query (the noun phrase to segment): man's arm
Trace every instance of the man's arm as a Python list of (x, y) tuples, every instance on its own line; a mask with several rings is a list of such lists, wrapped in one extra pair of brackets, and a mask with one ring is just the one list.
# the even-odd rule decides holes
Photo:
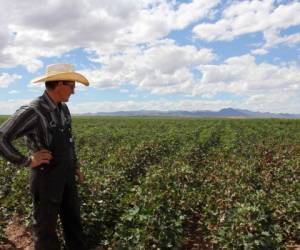
[(70, 132), (71, 136), (70, 140), (73, 154), (73, 159), (75, 170), (75, 176), (77, 177), (77, 181), (79, 184), (83, 184), (84, 180), (84, 176), (80, 169), (80, 164), (78, 160), (75, 148), (75, 144), (72, 133), (71, 119), (71, 115), (69, 110), (67, 106), (68, 105), (63, 104), (62, 107), (64, 114), (67, 119), (70, 123), (70, 127), (71, 131)]
[(65, 117), (70, 123), (70, 136), (71, 136), (70, 140), (73, 154), (72, 153), (74, 165), (76, 169), (78, 169), (80, 168), (80, 164), (78, 160), (75, 148), (75, 144), (72, 132), (72, 127), (71, 120), (72, 120), (70, 112), (66, 104), (62, 104), (62, 109)]
[(26, 107), (22, 107), (18, 110), (17, 110), (13, 116), (3, 123), (1, 124), (0, 129), (0, 151), (1, 155), (9, 161), (15, 164), (20, 165), (30, 165), (30, 159), (22, 154), (12, 145), (12, 141), (18, 138), (23, 136), (28, 133), (33, 129), (35, 125), (37, 120), (37, 116), (33, 109)]
[[(77, 175), (77, 180), (78, 184), (82, 184), (84, 183), (84, 179), (85, 179), (83, 174), (80, 169), (80, 163), (79, 163), (75, 149), (75, 143), (73, 139), (72, 143), (72, 147), (74, 160), (75, 172), (76, 177)], [(73, 138), (73, 136), (71, 137)]]

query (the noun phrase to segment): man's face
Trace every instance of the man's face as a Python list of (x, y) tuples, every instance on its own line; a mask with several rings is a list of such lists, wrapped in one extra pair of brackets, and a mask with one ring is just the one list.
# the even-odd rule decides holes
[(68, 102), (71, 94), (74, 94), (75, 85), (75, 81), (60, 81), (57, 87), (58, 93), (60, 97), (62, 102)]

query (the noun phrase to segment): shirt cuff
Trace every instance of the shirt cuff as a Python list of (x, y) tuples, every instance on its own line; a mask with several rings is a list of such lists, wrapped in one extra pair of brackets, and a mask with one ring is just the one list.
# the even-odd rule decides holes
[(21, 166), (28, 167), (30, 166), (31, 162), (31, 157), (25, 157), (22, 163), (21, 162)]

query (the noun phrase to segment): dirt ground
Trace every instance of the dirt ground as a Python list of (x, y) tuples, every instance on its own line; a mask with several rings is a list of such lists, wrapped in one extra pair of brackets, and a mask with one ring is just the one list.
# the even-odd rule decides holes
[(27, 228), (23, 225), (22, 226), (21, 221), (16, 215), (8, 225), (5, 230), (5, 236), (8, 240), (7, 244), (1, 245), (0, 246), (0, 250), (33, 250), (33, 243), (31, 234)]

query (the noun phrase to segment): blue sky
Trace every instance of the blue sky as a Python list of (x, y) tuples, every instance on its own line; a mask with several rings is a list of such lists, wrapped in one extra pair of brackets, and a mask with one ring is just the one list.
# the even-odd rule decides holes
[(36, 0), (19, 1), (15, 0), (6, 1), (0, 0), (0, 114), (11, 114), (21, 105), (25, 104), (43, 93), (43, 84), (30, 84), (31, 79), (44, 74), (46, 65), (56, 63), (73, 63), (77, 71), (85, 75), (91, 81), (88, 88), (77, 83), (75, 93), (68, 104), (72, 113), (78, 113), (129, 110), (215, 110), (230, 107), (258, 111), (299, 113), (300, 99), (300, 1), (276, 0), (245, 0), (241, 1), (211, 0), (187, 0), (183, 1), (169, 0), (67, 0), (63, 1), (57, 0), (46, 1)]

